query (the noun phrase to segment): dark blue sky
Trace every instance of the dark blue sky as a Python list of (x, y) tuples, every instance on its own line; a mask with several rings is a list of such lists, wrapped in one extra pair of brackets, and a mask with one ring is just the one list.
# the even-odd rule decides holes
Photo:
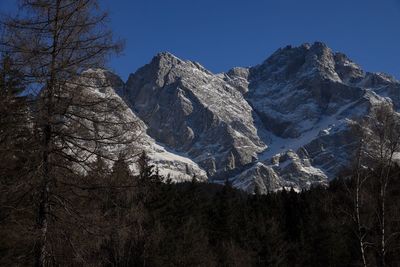
[[(111, 24), (116, 36), (126, 40), (126, 47), (122, 56), (112, 59), (110, 63), (112, 69), (126, 79), (129, 74), (148, 62), (158, 51), (169, 51), (181, 58), (198, 61), (213, 72), (225, 71), (235, 66), (248, 66), (260, 63), (278, 48), (289, 44), (296, 45), (306, 42), (323, 41), (335, 51), (342, 51), (362, 66), (365, 70), (386, 72), (400, 78), (400, 0), (239, 0), (101, 0), (103, 6), (110, 10)], [(0, 9), (3, 11), (10, 8), (16, 0), (0, 0)]]

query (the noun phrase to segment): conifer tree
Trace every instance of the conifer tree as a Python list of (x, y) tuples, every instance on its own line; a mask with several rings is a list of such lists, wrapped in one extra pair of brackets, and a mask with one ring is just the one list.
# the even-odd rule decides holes
[[(116, 119), (109, 115), (127, 108), (113, 98), (88, 97), (87, 92), (91, 88), (106, 88), (110, 85), (107, 79), (102, 79), (96, 71), (85, 71), (91, 69), (102, 68), (109, 55), (120, 50), (120, 44), (113, 41), (112, 33), (107, 27), (107, 13), (101, 11), (96, 0), (20, 0), (19, 16), (4, 18), (2, 22), (5, 32), (0, 41), (1, 52), (7, 55), (22, 75), (21, 79), (26, 85), (26, 90), (34, 94), (35, 99), (34, 106), (31, 110), (33, 119), (32, 128), (37, 140), (37, 145), (40, 158), (34, 172), (39, 183), (31, 189), (35, 194), (36, 213), (35, 250), (35, 261), (37, 266), (46, 266), (52, 264), (59, 264), (56, 251), (57, 245), (49, 235), (63, 236), (62, 228), (67, 225), (60, 220), (77, 220), (73, 212), (68, 216), (61, 216), (59, 212), (75, 210), (65, 193), (71, 191), (65, 187), (79, 188), (80, 184), (71, 184), (72, 179), (66, 178), (73, 173), (85, 172), (95, 156), (106, 158), (105, 147), (130, 142), (125, 134), (133, 129), (134, 123)], [(70, 246), (76, 257), (82, 259), (81, 252), (76, 251), (76, 245), (69, 241)], [(107, 160), (116, 160), (108, 156)]]

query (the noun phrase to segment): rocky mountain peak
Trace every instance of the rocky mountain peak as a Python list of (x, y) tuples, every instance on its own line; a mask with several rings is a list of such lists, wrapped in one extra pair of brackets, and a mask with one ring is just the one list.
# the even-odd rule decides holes
[(327, 47), (324, 43), (320, 42), (315, 42), (310, 48), (306, 54), (305, 59), (305, 63), (303, 67), (303, 72), (307, 75), (318, 75), (324, 78), (335, 80), (340, 79), (335, 71), (335, 64), (334, 55), (331, 49)]
[(336, 80), (339, 79), (334, 71), (335, 63), (332, 51), (323, 43), (317, 42), (313, 44), (306, 43), (297, 47), (289, 46), (291, 45), (279, 49), (263, 62), (261, 65), (251, 68), (250, 73), (251, 71), (252, 82), (263, 82), (267, 80), (273, 80), (278, 81), (287, 80), (304, 77), (312, 77), (317, 76)]
[(174, 66), (180, 64), (182, 64), (184, 61), (180, 59), (171, 53), (169, 52), (159, 52), (152, 60), (150, 64), (155, 64), (159, 66), (161, 68), (165, 66)]
[(316, 41), (311, 45), (307, 44), (307, 43), (302, 45), (302, 46), (307, 47), (309, 47), (309, 50), (314, 51), (318, 53), (324, 54), (322, 53), (327, 53), (331, 52), (331, 49), (323, 42)]
[(327, 79), (337, 82), (354, 83), (366, 76), (361, 68), (346, 56), (342, 53), (335, 53), (324, 43), (320, 42), (316, 42), (312, 44), (306, 43), (296, 47), (290, 45), (279, 49), (260, 65), (251, 68), (251, 73), (253, 82), (269, 80), (281, 80), (296, 79), (300, 78), (305, 79), (311, 78)]
[[(136, 119), (141, 121), (148, 149), (164, 170), (172, 170), (175, 176), (184, 174), (185, 180), (193, 174), (207, 176), (209, 181), (220, 182), (230, 179), (234, 185), (250, 192), (256, 187), (265, 191), (289, 187), (298, 189), (307, 188), (315, 184), (325, 184), (350, 162), (354, 148), (354, 137), (349, 126), (354, 120), (367, 115), (371, 107), (385, 101), (392, 101), (395, 108), (400, 107), (400, 84), (392, 77), (379, 73), (366, 73), (355, 63), (344, 54), (332, 51), (325, 43), (317, 42), (312, 44), (306, 43), (296, 47), (288, 46), (280, 49), (259, 65), (248, 68), (236, 67), (225, 73), (213, 74), (198, 63), (181, 59), (168, 52), (159, 53), (149, 63), (130, 75), (123, 89), (124, 98)], [(121, 81), (110, 73), (96, 71), (114, 83), (116, 88), (120, 87)]]
[[(149, 127), (147, 132), (150, 136), (170, 148), (189, 155), (212, 176), (219, 174), (251, 162), (265, 146), (257, 135), (257, 131), (253, 123), (252, 109), (232, 80), (228, 83), (222, 75), (215, 75), (196, 62), (181, 60), (169, 53), (160, 53), (151, 62), (130, 76), (125, 88), (126, 95), (130, 105), (137, 114)], [(245, 82), (247, 79), (246, 69), (237, 69), (235, 78), (240, 78)]]

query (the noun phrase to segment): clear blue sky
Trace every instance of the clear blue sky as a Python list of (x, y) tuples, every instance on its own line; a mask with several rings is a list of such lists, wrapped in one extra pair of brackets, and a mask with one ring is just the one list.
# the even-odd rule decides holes
[[(225, 71), (235, 66), (248, 66), (260, 63), (278, 48), (289, 44), (296, 45), (306, 42), (323, 41), (335, 51), (342, 51), (362, 66), (365, 70), (386, 72), (400, 78), (400, 0), (101, 0), (102, 5), (110, 11), (112, 27), (116, 36), (126, 40), (126, 47), (123, 55), (110, 61), (111, 68), (125, 79), (139, 67), (147, 63), (158, 51), (168, 51), (182, 58), (198, 61), (213, 72)], [(0, 0), (0, 7), (2, 11), (9, 9), (17, 0)]]

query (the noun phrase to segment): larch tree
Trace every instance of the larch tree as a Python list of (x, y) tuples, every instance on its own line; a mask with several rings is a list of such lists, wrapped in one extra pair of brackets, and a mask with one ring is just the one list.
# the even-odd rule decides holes
[[(36, 208), (34, 213), (36, 218), (34, 234), (34, 256), (36, 266), (46, 266), (52, 264), (61, 264), (56, 254), (57, 247), (66, 247), (55, 236), (64, 237), (73, 255), (83, 263), (84, 258), (66, 232), (60, 229), (59, 224), (63, 219), (70, 220), (70, 227), (82, 227), (80, 219), (85, 220), (82, 215), (75, 211), (68, 194), (76, 194), (75, 190), (83, 190), (77, 179), (69, 179), (72, 174), (83, 174), (88, 171), (95, 158), (100, 157), (108, 161), (116, 161), (123, 148), (127, 148), (137, 136), (134, 130), (137, 124), (123, 115), (128, 108), (115, 94), (111, 93), (113, 78), (106, 72), (102, 70), (110, 54), (119, 52), (122, 44), (113, 40), (112, 33), (107, 27), (107, 13), (101, 11), (96, 0), (20, 0), (19, 15), (3, 18), (2, 22), (5, 32), (1, 40), (1, 52), (8, 55), (12, 60), (13, 64), (22, 74), (21, 80), (26, 85), (24, 94), (30, 93), (34, 95), (34, 104), (30, 109), (33, 120), (30, 125), (32, 134), (37, 142), (39, 158), (31, 172), (38, 182), (30, 189)], [(133, 153), (125, 152), (129, 156)]]

